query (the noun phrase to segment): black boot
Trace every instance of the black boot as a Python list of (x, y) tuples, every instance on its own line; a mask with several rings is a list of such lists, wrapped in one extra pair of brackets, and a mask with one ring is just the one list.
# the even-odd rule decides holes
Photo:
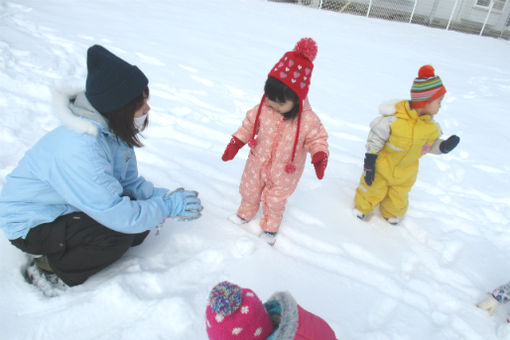
[(23, 271), (23, 275), (26, 281), (39, 289), (46, 296), (50, 297), (57, 296), (63, 293), (68, 287), (52, 270), (48, 263), (47, 258), (44, 256), (37, 258), (31, 258), (28, 265)]

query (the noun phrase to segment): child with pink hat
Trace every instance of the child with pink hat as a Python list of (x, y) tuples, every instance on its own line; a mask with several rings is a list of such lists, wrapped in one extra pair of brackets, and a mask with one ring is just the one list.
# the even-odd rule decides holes
[(327, 139), (328, 135), (317, 115), (313, 111), (307, 99), (313, 67), (313, 61), (317, 53), (317, 45), (312, 38), (303, 38), (298, 42), (293, 50), (286, 53), (269, 72), (260, 104), (248, 111), (241, 127), (235, 132), (222, 157), (223, 162), (233, 159), (241, 147), (248, 143), (251, 149), (241, 180), (240, 191), (242, 198), (238, 211), (231, 219), (235, 223), (246, 223), (255, 216), (261, 203), (263, 211), (260, 226), (262, 230), (261, 237), (272, 245), (280, 226), (288, 197), (294, 192), (304, 169), (307, 153), (311, 155), (316, 174), (319, 180), (323, 178), (329, 155)]
[(278, 292), (272, 295), (266, 303), (262, 303), (255, 293), (251, 290), (226, 281), (215, 285), (210, 293), (206, 313), (206, 330), (210, 340), (336, 340), (335, 333), (331, 328), (322, 318), (307, 311), (297, 304), (293, 297), (288, 292)]

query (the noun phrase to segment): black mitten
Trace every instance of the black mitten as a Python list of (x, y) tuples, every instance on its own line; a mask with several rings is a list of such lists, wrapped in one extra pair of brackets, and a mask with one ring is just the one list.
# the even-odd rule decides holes
[(439, 146), (440, 151), (443, 153), (447, 153), (453, 150), (458, 144), (460, 140), (459, 136), (453, 135), (447, 139), (441, 142)]
[(375, 176), (375, 166), (376, 160), (378, 156), (377, 154), (366, 153), (365, 155), (364, 162), (364, 178), (367, 185), (371, 186)]

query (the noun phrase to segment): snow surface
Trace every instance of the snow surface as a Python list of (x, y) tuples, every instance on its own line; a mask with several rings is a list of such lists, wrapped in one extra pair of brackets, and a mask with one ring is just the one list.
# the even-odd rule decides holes
[[(199, 191), (205, 208), (202, 219), (187, 223), (167, 222), (158, 237), (153, 232), (141, 246), (132, 249), (118, 262), (61, 296), (48, 298), (24, 281), (20, 271), (26, 257), (0, 236), (0, 339), (207, 339), (204, 324), (205, 303), (211, 286), (225, 279), (253, 289), (265, 301), (274, 291), (288, 290), (303, 307), (325, 318), (340, 339), (510, 339), (510, 330), (505, 321), (510, 306), (502, 306), (492, 318), (474, 306), (489, 290), (509, 280), (510, 236), (509, 154), (510, 41), (335, 13), (293, 5), (255, 0), (154, 0), (150, 1), (90, 0), (0, 1), (0, 187), (26, 150), (44, 134), (59, 124), (51, 109), (51, 89), (60, 86), (84, 87), (87, 48), (98, 42), (142, 69), (150, 80), (151, 123), (144, 140), (146, 147), (137, 150), (140, 172), (157, 185), (172, 188), (182, 186)], [(283, 53), (291, 49), (300, 37), (314, 37), (319, 46), (309, 99), (329, 133), (331, 156), (324, 180), (318, 182), (310, 163), (288, 203), (278, 242), (273, 249), (227, 220), (239, 204), (238, 186), (248, 151), (245, 147), (232, 162), (224, 163), (219, 157), (248, 109), (260, 101), (266, 75)], [(446, 136), (456, 133), (462, 138), (458, 148), (446, 156), (424, 156), (417, 182), (410, 195), (410, 209), (401, 226), (387, 225), (377, 210), (367, 222), (357, 220), (352, 213), (354, 191), (359, 180), (369, 122), (378, 114), (378, 104), (391, 98), (408, 98), (411, 83), (421, 65), (431, 62), (449, 90), (437, 119)]]

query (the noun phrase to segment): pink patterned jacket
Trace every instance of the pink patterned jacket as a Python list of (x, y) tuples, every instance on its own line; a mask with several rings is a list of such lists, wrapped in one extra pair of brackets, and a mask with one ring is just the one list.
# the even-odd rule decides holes
[[(262, 107), (256, 139), (256, 146), (252, 148), (249, 156), (252, 160), (249, 165), (255, 167), (270, 166), (271, 176), (284, 177), (292, 192), (295, 188), (303, 172), (307, 151), (313, 156), (317, 152), (322, 151), (329, 155), (327, 139), (328, 135), (319, 118), (313, 111), (306, 98), (303, 107), (300, 130), (294, 161), (297, 170), (291, 174), (285, 173), (285, 167), (291, 160), (297, 125), (297, 119), (284, 120), (283, 116), (266, 105)], [(246, 144), (251, 137), (258, 108), (258, 105), (248, 111), (242, 125), (233, 135)]]

